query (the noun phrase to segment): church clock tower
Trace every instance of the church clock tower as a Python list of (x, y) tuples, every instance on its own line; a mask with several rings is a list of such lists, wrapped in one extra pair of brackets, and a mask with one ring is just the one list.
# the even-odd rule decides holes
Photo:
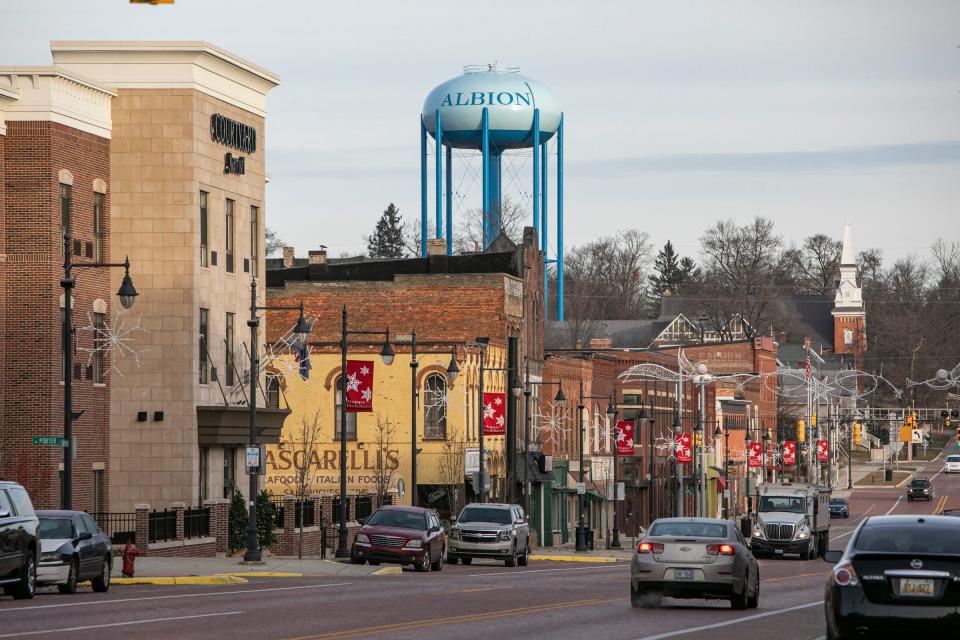
[(839, 277), (836, 290), (834, 307), (831, 313), (834, 319), (834, 352), (840, 354), (854, 354), (857, 367), (866, 348), (866, 340), (865, 327), (866, 321), (861, 288), (857, 281), (857, 269), (854, 256), (851, 227), (848, 223), (844, 229), (841, 263), (839, 269)]

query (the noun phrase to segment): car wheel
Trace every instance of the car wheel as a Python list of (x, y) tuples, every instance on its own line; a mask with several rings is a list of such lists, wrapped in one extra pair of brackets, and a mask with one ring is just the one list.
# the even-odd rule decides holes
[(530, 553), (529, 544), (528, 544), (525, 549), (523, 554), (518, 557), (517, 561), (519, 566), (528, 566), (529, 558)]
[(441, 550), (441, 552), (438, 557), (438, 558), (435, 562), (431, 563), (430, 567), (432, 571), (441, 571), (446, 553), (445, 551)]
[(509, 557), (505, 559), (505, 567), (515, 567), (517, 564), (517, 554), (516, 547), (512, 547), (511, 553)]
[(730, 598), (730, 602), (732, 610), (745, 610), (748, 605), (748, 601), (747, 592), (748, 586), (745, 584), (742, 592), (738, 594), (733, 594)]
[(12, 590), (12, 596), (16, 599), (32, 599), (36, 591), (36, 566), (34, 552), (28, 549), (26, 556), (26, 560), (21, 572), (20, 581)]
[(760, 589), (760, 581), (758, 575), (755, 584), (754, 593), (747, 598), (747, 607), (752, 609), (757, 608), (759, 603)]
[(112, 562), (110, 556), (106, 556), (104, 559), (100, 575), (91, 581), (93, 591), (98, 592), (108, 592), (110, 585)]
[(472, 558), (470, 557), (463, 557), (459, 560), (465, 565), (471, 565), (472, 563)]
[(429, 547), (425, 548), (423, 556), (415, 562), (414, 567), (416, 572), (424, 572), (429, 571), (431, 565), (430, 556), (430, 552)]
[(456, 565), (459, 561), (459, 557), (453, 554), (448, 551), (447, 555), (446, 562), (451, 565)]
[(75, 557), (71, 562), (69, 568), (67, 579), (65, 584), (57, 585), (58, 591), (62, 594), (76, 594), (78, 577), (78, 571), (77, 560)]

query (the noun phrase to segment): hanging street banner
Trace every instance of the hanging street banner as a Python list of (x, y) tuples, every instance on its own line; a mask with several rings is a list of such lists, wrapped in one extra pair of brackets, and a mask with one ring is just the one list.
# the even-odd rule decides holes
[(624, 420), (617, 423), (616, 432), (617, 439), (616, 440), (617, 451), (618, 455), (634, 455), (634, 423), (631, 421)]
[(357, 361), (347, 360), (346, 392), (346, 410), (353, 413), (366, 412), (372, 412), (372, 394), (374, 375), (374, 361)]
[(692, 464), (692, 438), (691, 434), (685, 433), (675, 435), (675, 461), (679, 464)]
[(485, 392), (483, 398), (483, 436), (490, 436), (505, 435), (505, 413), (506, 405), (504, 393), (489, 392)]
[(819, 461), (829, 461), (829, 445), (828, 440), (817, 440), (817, 453)]
[(751, 441), (750, 443), (748, 455), (748, 464), (749, 468), (762, 468), (762, 457), (763, 453), (762, 448), (762, 442)]
[(783, 466), (792, 466), (796, 465), (796, 454), (797, 452), (796, 441), (783, 441)]

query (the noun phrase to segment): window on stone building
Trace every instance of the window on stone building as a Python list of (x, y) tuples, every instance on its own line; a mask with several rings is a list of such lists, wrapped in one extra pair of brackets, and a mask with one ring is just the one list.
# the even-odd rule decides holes
[(72, 194), (72, 186), (60, 183), (60, 200), (61, 222), (61, 236), (63, 237), (70, 232), (70, 214)]
[(105, 233), (104, 216), (105, 194), (95, 192), (93, 204), (93, 224), (94, 236), (93, 259), (98, 262), (104, 260), (105, 250)]
[(98, 469), (93, 471), (92, 496), (92, 513), (100, 513), (105, 511), (105, 495), (104, 470)]
[(259, 275), (258, 263), (259, 259), (259, 210), (257, 206), (251, 206), (250, 215), (250, 256), (251, 264), (250, 271), (253, 278)]
[(93, 313), (94, 335), (94, 347), (92, 367), (93, 367), (93, 383), (103, 383), (105, 379), (105, 368), (106, 346), (105, 342), (106, 330), (105, 313)]
[(208, 345), (209, 331), (209, 310), (201, 308), (199, 318), (199, 384), (207, 384), (209, 379)]
[(235, 489), (236, 481), (236, 448), (232, 447), (224, 447), (223, 470), (223, 498), (231, 498)]
[(199, 196), (200, 258), (200, 264), (203, 268), (209, 266), (209, 247), (208, 218), (208, 193), (200, 190)]
[(442, 375), (434, 373), (427, 377), (424, 390), (424, 438), (431, 438), (442, 439), (446, 437), (447, 412), (447, 385), (446, 380)]
[(226, 313), (225, 336), (226, 355), (225, 362), (226, 374), (225, 374), (227, 386), (233, 386), (235, 381), (234, 370), (234, 313)]
[(234, 200), (230, 199), (226, 199), (225, 230), (226, 235), (225, 240), (226, 266), (226, 271), (230, 273), (234, 272)]
[(280, 384), (279, 379), (275, 376), (270, 376), (267, 380), (267, 387), (266, 406), (269, 408), (279, 408), (280, 404)]
[(199, 447), (199, 475), (198, 498), (201, 507), (205, 500), (209, 499), (208, 475), (209, 471), (209, 447)]
[[(339, 376), (335, 382), (335, 405), (334, 409), (335, 431), (335, 439), (341, 438), (341, 405), (342, 401), (341, 380)], [(356, 440), (357, 434), (357, 413), (347, 412), (346, 417), (346, 436), (348, 440)]]

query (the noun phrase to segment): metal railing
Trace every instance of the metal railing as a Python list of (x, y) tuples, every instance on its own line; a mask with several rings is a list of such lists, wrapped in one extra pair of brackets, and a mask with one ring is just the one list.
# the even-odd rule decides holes
[(176, 528), (177, 514), (175, 510), (165, 510), (161, 511), (153, 511), (148, 514), (148, 543), (172, 540), (176, 540)]
[(208, 537), (210, 534), (210, 507), (199, 507), (184, 510), (184, 538), (187, 539), (203, 537)]
[(135, 535), (136, 527), (136, 512), (93, 512), (88, 514), (95, 520), (106, 535), (110, 538), (111, 544), (118, 545), (124, 545)]
[[(284, 517), (285, 509), (287, 505), (294, 509), (294, 528), (315, 526), (317, 522), (315, 504), (313, 500), (297, 501), (290, 501), (286, 502), (281, 498), (271, 497), (270, 501), (273, 508), (273, 519), (275, 528), (280, 529), (284, 529)], [(301, 525), (301, 515), (303, 522)]]
[(372, 513), (373, 507), (373, 502), (371, 496), (357, 496), (355, 500), (355, 517), (357, 520), (369, 518)]

